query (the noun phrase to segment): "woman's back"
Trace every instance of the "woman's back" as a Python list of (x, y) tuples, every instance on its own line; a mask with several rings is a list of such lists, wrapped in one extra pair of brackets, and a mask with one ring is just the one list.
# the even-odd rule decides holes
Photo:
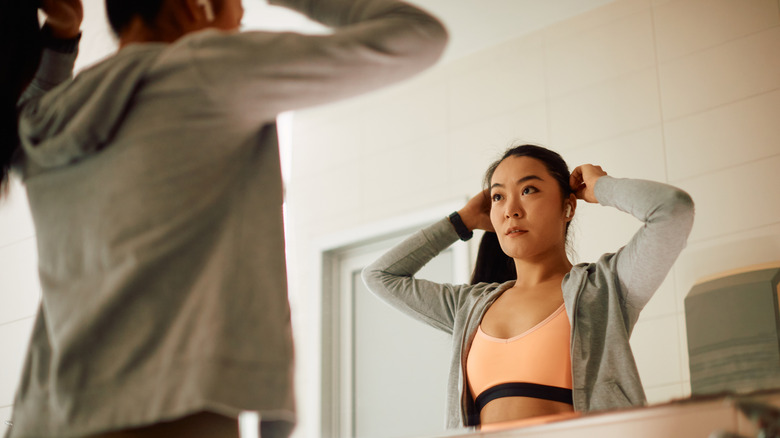
[[(179, 46), (147, 45), (131, 48), (82, 75), (65, 92), (68, 98), (56, 102), (77, 107), (46, 106), (48, 111), (72, 116), (69, 126), (49, 140), (67, 142), (86, 137), (77, 149), (58, 147), (46, 152), (46, 145), (24, 162), (24, 176), (37, 233), (46, 327), (36, 327), (35, 337), (53, 336), (38, 353), (49, 360), (33, 363), (26, 376), (45, 375), (51, 365), (59, 369), (56, 380), (29, 381), (23, 399), (35, 405), (48, 393), (75, 395), (79, 412), (65, 406), (62, 415), (78, 424), (88, 417), (144, 416), (148, 405), (167, 405), (167, 409), (180, 410), (205, 402), (235, 405), (233, 392), (256, 406), (276, 406), (291, 384), (292, 353), (285, 279), (281, 179), (275, 127), (260, 120), (245, 121), (194, 79), (198, 72), (185, 60), (165, 58)], [(110, 136), (112, 145), (96, 153), (103, 136)], [(246, 381), (268, 382), (253, 390), (246, 388)], [(126, 396), (110, 404), (104, 399), (120, 392)], [(219, 369), (219, 389), (208, 387)], [(281, 403), (292, 413), (291, 398)], [(230, 363), (231, 372), (223, 372), (224, 363)], [(157, 376), (170, 375), (161, 383)], [(21, 427), (25, 418), (14, 421)]]

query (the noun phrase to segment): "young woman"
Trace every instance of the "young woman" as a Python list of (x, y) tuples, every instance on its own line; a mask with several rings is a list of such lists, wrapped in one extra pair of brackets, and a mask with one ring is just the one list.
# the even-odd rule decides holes
[[(411, 236), (365, 269), (362, 276), (372, 292), (403, 311), (454, 336), (448, 392), (448, 427), (460, 427), (639, 405), (646, 400), (628, 340), (639, 313), (662, 282), (686, 242), (693, 220), (693, 202), (684, 191), (652, 181), (610, 178), (599, 166), (582, 165), (569, 174), (567, 165), (557, 153), (537, 146), (523, 145), (509, 150), (487, 170), (485, 191), (472, 198), (461, 210)], [(620, 209), (636, 217), (645, 224), (625, 246), (591, 263), (572, 265), (566, 254), (567, 229), (575, 215), (578, 199)], [(430, 260), (460, 238), (467, 240), (476, 228), (495, 233), (501, 249), (511, 260), (517, 277), (506, 282), (506, 258), (494, 258), (495, 266), (486, 268), (484, 258), (491, 254), (489, 245), (482, 248), (475, 273), (476, 284), (462, 285), (439, 284), (414, 278), (414, 274)], [(499, 281), (489, 279), (490, 274), (502, 277)]]
[[(107, 15), (120, 43), (119, 52), (69, 80), (76, 47), (56, 47), (65, 53), (45, 51), (38, 74), (23, 99), (18, 118), (13, 109), (6, 116), (1, 153), (3, 174), (12, 166), (24, 180), (36, 229), (42, 298), (14, 408), (10, 437), (154, 437), (237, 437), (237, 415), (244, 410), (260, 412), (264, 437), (287, 436), (294, 418), (292, 337), (285, 279), (281, 178), (275, 123), (277, 113), (351, 96), (412, 75), (433, 64), (443, 51), (447, 33), (439, 21), (414, 6), (395, 0), (271, 0), (276, 4), (292, 8), (335, 28), (329, 35), (309, 36), (290, 33), (237, 32), (243, 12), (240, 0), (106, 0)], [(37, 12), (33, 7), (27, 17), (37, 38)], [(80, 4), (77, 0), (44, 0), (44, 5)], [(70, 20), (67, 31), (80, 24)]]

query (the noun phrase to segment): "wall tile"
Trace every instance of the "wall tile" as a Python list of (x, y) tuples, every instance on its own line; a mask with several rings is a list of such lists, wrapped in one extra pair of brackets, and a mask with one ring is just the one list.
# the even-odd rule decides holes
[(482, 178), (488, 166), (508, 148), (514, 145), (526, 143), (548, 145), (546, 103), (541, 101), (479, 122), (467, 124), (452, 129), (449, 135), (448, 152), (450, 159), (450, 177), (455, 193), (477, 193), (481, 188)]
[(676, 315), (678, 311), (677, 296), (675, 285), (674, 267), (667, 275), (665, 279), (641, 313), (640, 321), (653, 319), (661, 316)]
[(683, 389), (681, 383), (676, 383), (672, 384), (650, 387), (645, 387), (645, 391), (647, 398), (648, 404), (658, 404), (667, 402), (673, 400), (679, 399), (683, 397)]
[(780, 193), (780, 154), (772, 157), (677, 182), (676, 185), (687, 191), (692, 197), (696, 205), (696, 215), (695, 224), (689, 239), (691, 243), (739, 232), (776, 223), (780, 217), (780, 203), (776, 202)]
[(292, 149), (292, 157), (297, 175), (292, 176), (305, 175), (348, 162), (363, 153), (363, 148), (367, 147), (367, 143), (363, 141), (362, 106), (353, 104), (348, 105), (336, 104), (310, 111), (295, 112), (293, 118), (292, 141), (295, 146)]
[(0, 291), (0, 324), (9, 322), (34, 315), (37, 310), (41, 292), (37, 266), (37, 251), (35, 238), (29, 238), (16, 244), (0, 247), (0, 278), (3, 282)]
[(613, 253), (626, 244), (641, 226), (641, 222), (630, 215), (613, 208), (608, 208), (595, 204), (591, 204), (580, 201), (575, 212), (575, 216), (569, 231), (574, 244), (575, 255), (573, 263), (588, 262), (595, 262), (603, 253)]
[[(297, 233), (299, 238), (310, 233), (321, 233), (326, 234), (334, 230), (355, 225), (360, 219), (362, 189), (360, 181), (360, 169), (361, 161), (355, 156), (350, 162), (304, 176), (299, 175), (292, 179), (287, 188), (288, 200), (288, 219), (295, 224), (290, 231)], [(316, 216), (316, 220), (311, 219)]]
[(655, 66), (655, 55), (651, 11), (649, 9), (620, 19), (600, 27), (548, 44), (546, 51), (547, 61), (549, 92), (551, 96), (558, 96), (577, 89), (650, 67)]
[(669, 175), (670, 182), (772, 156), (780, 153), (780, 89), (774, 91), (719, 107), (711, 110), (668, 122), (665, 126)]
[[(740, 232), (725, 232), (719, 236), (698, 242), (689, 243), (688, 247), (683, 250), (676, 265), (676, 288), (679, 294), (678, 301), (681, 311), (684, 311), (683, 301), (695, 283), (703, 278), (739, 268), (772, 262), (780, 261), (780, 219), (775, 218), (776, 222), (771, 225)], [(702, 214), (697, 206), (697, 223)]]
[(662, 63), (659, 68), (663, 115), (665, 120), (673, 119), (761, 93), (780, 88), (780, 27), (776, 27), (719, 45), (684, 57), (668, 63)]
[(657, 5), (654, 10), (658, 56), (661, 62), (676, 58), (757, 32), (780, 24), (777, 0), (685, 0), (683, 1), (670, 1)]
[(391, 149), (437, 133), (445, 132), (447, 128), (447, 88), (444, 78), (438, 74), (430, 73), (415, 78), (392, 88), (372, 95), (366, 98), (363, 117), (363, 150), (369, 153)]
[(639, 12), (647, 11), (651, 6), (650, 0), (617, 0), (601, 7), (562, 21), (545, 28), (543, 31), (545, 38), (548, 43), (554, 43), (562, 39), (570, 38), (575, 35), (580, 33), (589, 31), (602, 26), (608, 25), (616, 21)]
[(660, 120), (658, 86), (655, 69), (651, 68), (624, 76), (610, 81), (550, 100), (551, 140), (554, 144), (566, 149), (608, 139), (658, 124)]
[(680, 366), (683, 383), (683, 387), (684, 395), (690, 395), (690, 375), (689, 358), (687, 336), (686, 315), (685, 317), (684, 307), (680, 306), (681, 311), (677, 314), (678, 320), (680, 345)]
[(27, 197), (24, 188), (17, 178), (12, 178), (8, 197), (0, 200), (0, 247), (29, 238), (35, 234), (33, 221), (30, 212)]
[(403, 211), (408, 211), (451, 197), (449, 179), (449, 158), (447, 152), (446, 137), (436, 136), (417, 141), (405, 147), (386, 151), (367, 158), (360, 170), (360, 178), (362, 190), (362, 220), (369, 222), (388, 217)]
[(688, 380), (682, 382), (683, 396), (686, 397), (690, 397), (691, 395), (691, 385), (690, 380)]
[(544, 56), (540, 37), (518, 40), (503, 44), (455, 62), (451, 67), (448, 83), (449, 97), (449, 127), (454, 128), (512, 111), (518, 108), (544, 99), (546, 86), (544, 71)]
[(643, 385), (648, 388), (663, 386), (681, 382), (680, 368), (678, 319), (676, 314), (638, 322), (631, 337), (631, 345)]
[(565, 149), (562, 154), (572, 171), (578, 165), (589, 163), (600, 165), (609, 174), (616, 177), (627, 177), (662, 181), (666, 181), (666, 168), (664, 150), (664, 141), (662, 127), (658, 125), (616, 137), (573, 149)]
[(0, 408), (0, 436), (4, 436), (8, 428), (5, 421), (10, 421), (12, 413), (12, 409), (9, 405), (9, 407), (4, 407)]
[(0, 349), (3, 353), (0, 357), (0, 390), (0, 406), (8, 406), (12, 405), (18, 383), (21, 373), (34, 321), (32, 317), (6, 324), (0, 325)]

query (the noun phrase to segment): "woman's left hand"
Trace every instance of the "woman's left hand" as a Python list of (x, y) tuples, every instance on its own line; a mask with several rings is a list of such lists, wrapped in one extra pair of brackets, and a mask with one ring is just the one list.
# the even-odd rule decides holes
[(53, 37), (60, 39), (71, 39), (78, 36), (83, 18), (83, 6), (81, 0), (41, 0), (41, 9), (46, 15), (46, 23), (51, 30)]
[(602, 176), (607, 175), (607, 173), (599, 166), (588, 164), (587, 164), (576, 167), (571, 173), (570, 182), (570, 186), (573, 192), (578, 199), (582, 199), (590, 203), (598, 203), (594, 193), (594, 188), (597, 180)]

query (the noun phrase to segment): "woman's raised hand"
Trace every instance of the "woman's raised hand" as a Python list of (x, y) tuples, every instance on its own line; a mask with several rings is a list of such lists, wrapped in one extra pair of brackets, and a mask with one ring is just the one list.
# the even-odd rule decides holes
[(590, 203), (598, 203), (594, 193), (594, 188), (597, 180), (602, 176), (607, 175), (607, 173), (599, 166), (588, 164), (587, 164), (576, 167), (571, 173), (570, 180), (570, 186), (573, 192), (578, 199), (582, 199)]
[(491, 202), (489, 188), (471, 198), (463, 208), (458, 211), (464, 224), (469, 230), (480, 229), (488, 231), (494, 231), (490, 218), (490, 212)]
[(46, 23), (51, 30), (53, 37), (60, 39), (71, 39), (78, 36), (83, 18), (83, 6), (81, 0), (41, 0), (41, 9), (46, 15)]

